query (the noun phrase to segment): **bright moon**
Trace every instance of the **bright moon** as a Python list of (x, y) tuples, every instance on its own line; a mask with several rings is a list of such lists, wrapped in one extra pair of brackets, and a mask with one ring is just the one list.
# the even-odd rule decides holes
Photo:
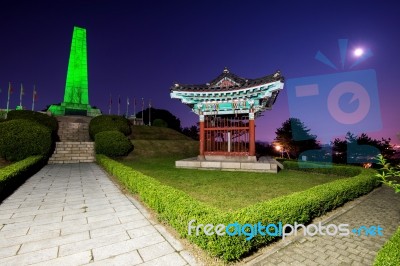
[(362, 55), (363, 55), (364, 51), (360, 48), (358, 48), (354, 51), (354, 55), (358, 57)]

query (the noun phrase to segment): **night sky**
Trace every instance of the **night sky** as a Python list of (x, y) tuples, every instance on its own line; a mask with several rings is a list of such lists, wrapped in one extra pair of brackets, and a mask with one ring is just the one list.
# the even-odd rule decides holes
[[(355, 48), (370, 49), (374, 55), (351, 69), (353, 71), (371, 69), (376, 70), (380, 114), (375, 114), (366, 127), (366, 132), (374, 138), (389, 137), (396, 143), (400, 142), (394, 135), (400, 131), (400, 72), (400, 10), (397, 4), (379, 1), (299, 1), (292, 3), (282, 1), (86, 1), (1, 1), (0, 13), (0, 108), (5, 109), (8, 83), (12, 82), (14, 89), (10, 103), (13, 108), (19, 103), (19, 87), (22, 82), (26, 91), (22, 103), (30, 110), (31, 106), (33, 85), (37, 85), (38, 99), (35, 110), (41, 110), (50, 104), (62, 102), (72, 35), (74, 25), (87, 28), (90, 105), (99, 107), (104, 113), (108, 113), (109, 94), (113, 97), (113, 113), (117, 112), (117, 96), (121, 96), (121, 110), (126, 111), (126, 97), (137, 98), (136, 112), (141, 109), (141, 98), (145, 98), (146, 108), (150, 98), (154, 107), (168, 110), (181, 119), (183, 126), (191, 126), (199, 120), (188, 107), (178, 101), (170, 99), (169, 90), (174, 82), (194, 84), (209, 82), (221, 73), (225, 67), (237, 75), (248, 78), (257, 78), (280, 70), (287, 80), (304, 77), (332, 74), (348, 71), (347, 67), (357, 60), (352, 53)], [(275, 138), (275, 129), (291, 115), (286, 87), (279, 96), (273, 109), (257, 120), (256, 139), (270, 141)], [(348, 39), (348, 49), (345, 68), (334, 69), (316, 60), (315, 55), (319, 50), (336, 65), (341, 66), (338, 39)], [(330, 128), (320, 124), (319, 112), (314, 112), (315, 121), (305, 124), (317, 135), (322, 135)], [(381, 117), (382, 127), (379, 131), (375, 125)], [(134, 112), (132, 103), (129, 112)], [(316, 98), (319, 103), (324, 100)]]

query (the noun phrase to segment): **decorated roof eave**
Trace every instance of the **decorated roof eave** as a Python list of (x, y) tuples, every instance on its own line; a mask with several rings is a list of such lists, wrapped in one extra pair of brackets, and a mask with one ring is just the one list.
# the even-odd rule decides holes
[[(203, 92), (226, 91), (233, 91), (266, 84), (273, 82), (278, 81), (284, 82), (284, 77), (280, 75), (280, 71), (278, 71), (274, 74), (265, 76), (255, 79), (247, 79), (239, 77), (234, 74), (230, 73), (223, 73), (209, 83), (203, 84), (183, 84), (175, 83), (170, 89), (171, 92)], [(224, 78), (228, 78), (232, 80), (235, 84), (234, 86), (224, 87), (219, 87), (214, 85)]]
[[(280, 90), (282, 90), (284, 85), (284, 80), (279, 71), (272, 75), (268, 75), (257, 79), (247, 80), (230, 73), (226, 68), (225, 71), (210, 83), (197, 85), (185, 85), (175, 84), (171, 89), (170, 94), (171, 98), (179, 99), (183, 103), (192, 109), (193, 112), (199, 115), (240, 115), (245, 116), (250, 113), (254, 113), (256, 117), (260, 116), (263, 111), (270, 110), (275, 102)], [(215, 86), (220, 84), (221, 87)]]
[[(284, 82), (276, 81), (247, 88), (243, 88), (240, 90), (236, 90), (231, 92), (198, 92), (196, 93), (175, 91), (170, 93), (171, 98), (179, 99), (182, 103), (187, 104), (194, 104), (200, 102), (215, 102), (222, 101), (222, 99), (231, 99), (228, 101), (236, 101), (244, 99), (257, 99), (261, 98), (270, 97), (274, 91), (278, 91), (283, 89)], [(219, 99), (217, 100), (211, 100), (213, 99)]]
[(250, 99), (245, 101), (242, 101), (237, 104), (233, 104), (232, 102), (226, 102), (193, 104), (187, 104), (192, 110), (195, 114), (200, 115), (200, 114), (207, 115), (214, 115), (247, 114), (251, 112), (256, 114), (256, 117), (260, 116), (262, 112), (267, 110), (271, 110), (274, 103), (280, 91), (275, 91), (270, 95), (272, 96), (256, 101)]

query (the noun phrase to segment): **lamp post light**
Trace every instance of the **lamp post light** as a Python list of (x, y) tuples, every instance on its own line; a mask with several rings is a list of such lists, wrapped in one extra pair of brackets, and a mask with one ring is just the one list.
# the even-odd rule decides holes
[(281, 158), (283, 158), (283, 147), (279, 145), (278, 145), (274, 147), (276, 148), (275, 149), (279, 152), (281, 153)]

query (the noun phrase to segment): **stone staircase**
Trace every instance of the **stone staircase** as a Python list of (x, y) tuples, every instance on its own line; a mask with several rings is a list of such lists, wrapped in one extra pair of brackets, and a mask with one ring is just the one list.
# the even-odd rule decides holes
[(58, 135), (60, 139), (60, 142), (56, 142), (56, 147), (54, 152), (48, 163), (50, 164), (63, 163), (70, 163), (93, 162), (95, 161), (95, 157), (94, 144), (90, 139), (89, 132), (89, 123), (91, 119), (90, 117), (78, 116), (62, 116), (57, 118), (59, 124)]

